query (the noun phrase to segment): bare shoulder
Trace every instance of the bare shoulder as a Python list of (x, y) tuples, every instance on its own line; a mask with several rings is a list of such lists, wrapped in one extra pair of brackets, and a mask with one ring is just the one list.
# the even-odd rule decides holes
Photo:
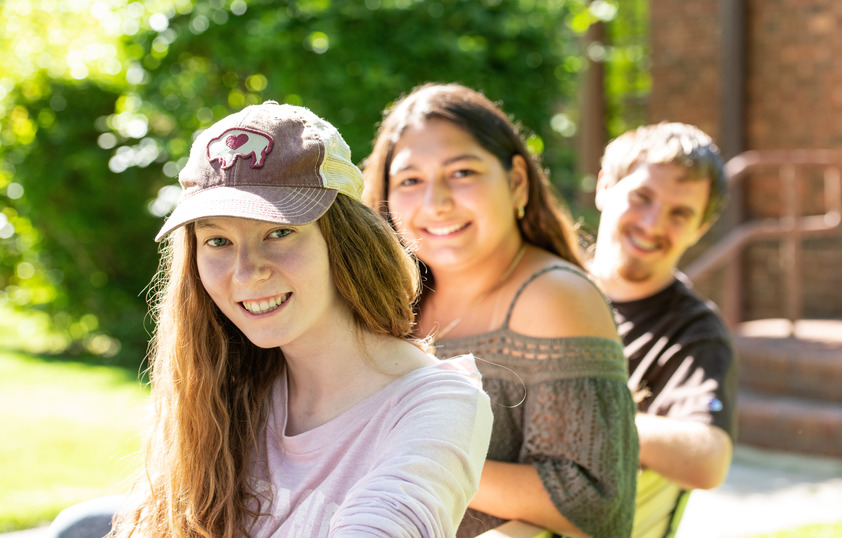
[(510, 328), (516, 332), (530, 336), (551, 338), (588, 336), (618, 339), (616, 328), (611, 311), (604, 296), (582, 270), (558, 258), (548, 257), (536, 266), (531, 267), (533, 274), (542, 268), (557, 266), (564, 267), (547, 270), (528, 283), (518, 298), (515, 304), (510, 321)]

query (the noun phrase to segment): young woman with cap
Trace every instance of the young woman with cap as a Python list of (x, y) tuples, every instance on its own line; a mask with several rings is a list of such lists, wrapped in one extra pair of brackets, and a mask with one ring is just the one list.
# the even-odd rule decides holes
[(392, 229), (360, 201), (363, 176), (351, 161), (348, 147), (334, 127), (303, 108), (266, 102), (227, 117), (199, 135), (179, 179), (185, 194), (156, 237), (164, 243), (155, 310), (157, 326), (151, 348), (152, 423), (144, 444), (144, 466), (115, 519), (112, 536), (292, 536), (452, 536), (478, 483), (491, 428), (490, 407), (471, 356), (440, 362), (409, 337), (415, 324), (411, 306), (418, 290), (418, 270)]
[(387, 110), (364, 168), (366, 202), (381, 213), (413, 248), (423, 267), (424, 289), (418, 308), (417, 336), (433, 335), (439, 358), (466, 352), (474, 353), (495, 413), (491, 444), (477, 494), (459, 528), (458, 537), (473, 537), (510, 519), (520, 519), (567, 536), (589, 535), (616, 538), (630, 534), (634, 507), (638, 447), (634, 422), (634, 403), (628, 389), (626, 365), (607, 301), (585, 274), (579, 258), (577, 239), (565, 211), (551, 194), (549, 182), (514, 125), (501, 110), (481, 94), (460, 85), (429, 85), (419, 87)]

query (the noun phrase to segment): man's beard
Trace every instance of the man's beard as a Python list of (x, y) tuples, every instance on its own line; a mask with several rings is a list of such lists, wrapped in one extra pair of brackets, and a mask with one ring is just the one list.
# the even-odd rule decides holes
[[(615, 243), (616, 247), (615, 254), (619, 260), (616, 272), (620, 277), (629, 282), (636, 283), (642, 283), (652, 278), (655, 272), (655, 268), (651, 262), (642, 260), (626, 250), (625, 242), (632, 240), (630, 238), (635, 236), (636, 231), (634, 225), (626, 225), (615, 237)], [(664, 238), (659, 236), (655, 240), (661, 250), (668, 249), (670, 243)]]
[(651, 266), (635, 258), (629, 256), (621, 252), (622, 260), (617, 269), (617, 274), (626, 281), (637, 283), (643, 282), (651, 278), (653, 273)]

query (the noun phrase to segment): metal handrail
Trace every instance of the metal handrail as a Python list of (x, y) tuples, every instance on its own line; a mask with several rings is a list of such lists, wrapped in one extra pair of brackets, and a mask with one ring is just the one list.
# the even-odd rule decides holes
[[(732, 327), (741, 321), (740, 305), (742, 289), (739, 263), (734, 263), (735, 258), (751, 243), (763, 239), (781, 239), (781, 260), (784, 271), (785, 317), (792, 322), (802, 317), (800, 254), (801, 244), (804, 238), (831, 234), (842, 228), (842, 161), (838, 152), (831, 150), (775, 150), (771, 151), (748, 151), (733, 158), (726, 164), (731, 200), (729, 206), (737, 212), (736, 219), (739, 223), (713, 246), (688, 265), (683, 271), (693, 280), (697, 280), (719, 269), (723, 269), (723, 294), (719, 307), (726, 322)], [(784, 213), (781, 217), (743, 222), (740, 182), (754, 170), (763, 167), (777, 167), (782, 184), (781, 192)], [(797, 187), (798, 173), (801, 168), (824, 168), (824, 213), (813, 215), (801, 215), (801, 202)]]

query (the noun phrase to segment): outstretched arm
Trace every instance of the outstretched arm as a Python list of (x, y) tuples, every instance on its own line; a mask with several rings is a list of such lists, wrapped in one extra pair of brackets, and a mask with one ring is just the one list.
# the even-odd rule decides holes
[(724, 481), (731, 461), (733, 445), (729, 435), (719, 427), (697, 422), (673, 419), (666, 417), (638, 413), (635, 420), (640, 444), (639, 454), (641, 467), (651, 469), (685, 489), (708, 489), (716, 487)]
[(488, 396), (480, 389), (478, 378), (448, 370), (475, 371), (473, 357), (460, 357), (438, 367), (427, 367), (423, 375), (414, 376), (402, 392), (379, 404), (382, 411), (375, 419), (382, 421), (382, 429), (360, 449), (373, 456), (366, 464), (368, 472), (354, 484), (331, 518), (331, 536), (339, 537), (378, 536), (403, 536), (439, 538), (453, 536), (478, 485), (488, 445), (492, 423), (492, 414)]

